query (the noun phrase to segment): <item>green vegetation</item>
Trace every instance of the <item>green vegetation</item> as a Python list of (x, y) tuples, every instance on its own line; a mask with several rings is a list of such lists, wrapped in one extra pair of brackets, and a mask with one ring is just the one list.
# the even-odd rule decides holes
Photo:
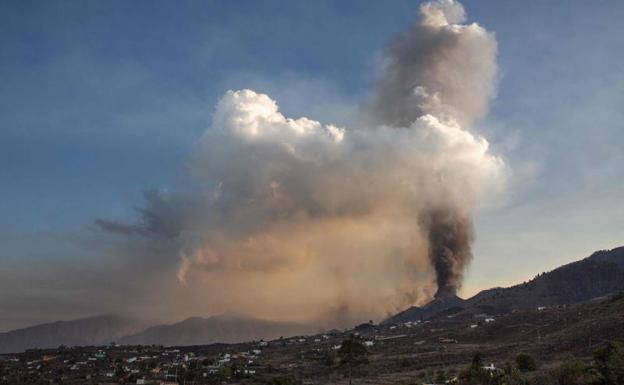
[(367, 351), (363, 344), (354, 338), (350, 338), (343, 341), (339, 350), (338, 351), (338, 355), (340, 358), (342, 364), (348, 367), (349, 385), (353, 384), (352, 383), (352, 375), (353, 367), (366, 362), (366, 355)]
[(583, 385), (600, 384), (599, 379), (596, 372), (592, 370), (591, 366), (588, 365), (582, 361), (577, 359), (567, 359), (555, 372), (558, 385)]
[(596, 369), (602, 376), (602, 384), (609, 385), (624, 384), (624, 344), (619, 341), (612, 341), (605, 346), (596, 350), (594, 353), (594, 357)]
[(559, 385), (619, 385), (624, 384), (624, 344), (619, 341), (611, 341), (604, 346), (599, 348), (594, 351), (594, 359), (593, 363), (587, 363), (577, 359), (567, 359), (555, 372), (556, 377)]
[[(516, 365), (508, 363), (501, 369), (493, 369), (484, 367), (480, 354), (474, 355), (471, 365), (462, 372), (459, 377), (459, 385), (549, 385), (553, 384), (562, 385), (624, 385), (624, 344), (619, 341), (612, 341), (595, 350), (593, 356), (593, 361), (589, 362), (574, 358), (567, 359), (556, 369), (528, 377), (523, 377), (523, 373), (535, 371), (537, 367), (535, 359), (527, 353), (519, 353), (516, 358)], [(443, 383), (436, 377), (436, 383)]]
[(480, 354), (478, 353), (474, 355), (471, 365), (459, 375), (458, 384), (465, 385), (526, 385), (529, 383), (524, 379), (523, 379), (518, 369), (508, 363), (504, 369), (496, 368), (486, 368), (483, 364)]

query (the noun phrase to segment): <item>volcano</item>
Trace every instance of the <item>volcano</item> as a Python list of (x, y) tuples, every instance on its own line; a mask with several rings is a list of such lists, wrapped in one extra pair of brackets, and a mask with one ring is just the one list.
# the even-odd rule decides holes
[(384, 323), (401, 323), (411, 321), (425, 320), (442, 314), (451, 315), (463, 311), (467, 305), (467, 301), (459, 297), (453, 291), (444, 291), (438, 290), (433, 300), (421, 307), (413, 306), (399, 313), (384, 321)]

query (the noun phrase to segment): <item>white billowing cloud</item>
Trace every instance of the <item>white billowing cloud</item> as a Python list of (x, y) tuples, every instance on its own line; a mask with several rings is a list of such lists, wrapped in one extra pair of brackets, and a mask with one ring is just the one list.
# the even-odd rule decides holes
[(462, 23), (466, 20), (466, 16), (464, 8), (461, 4), (453, 0), (439, 0), (434, 2), (427, 2), (422, 5), (420, 10), (423, 17), (421, 24), (434, 27), (444, 27), (449, 25)]
[[(427, 229), (423, 227), (423, 213), (433, 207), (447, 207), (449, 203), (469, 210), (481, 195), (499, 182), (504, 167), (501, 159), (488, 153), (488, 141), (463, 129), (453, 120), (442, 121), (432, 115), (423, 115), (408, 127), (398, 128), (384, 126), (346, 130), (305, 118), (289, 119), (280, 113), (276, 102), (266, 95), (247, 90), (227, 92), (217, 106), (212, 124), (202, 139), (193, 162), (193, 175), (213, 186), (196, 209), (202, 213), (185, 222), (181, 232), (186, 234), (178, 277), (184, 284), (201, 286), (209, 293), (220, 294), (251, 290), (246, 284), (254, 281), (260, 286), (255, 294), (263, 297), (259, 303), (280, 302), (280, 291), (296, 297), (300, 303), (314, 304), (305, 316), (317, 316), (331, 304), (341, 307), (346, 304), (353, 315), (377, 317), (419, 298), (428, 298), (435, 287), (427, 251)], [(234, 308), (247, 308), (244, 304), (231, 301)], [(278, 315), (283, 316), (290, 308), (285, 305)]]
[(367, 122), (343, 128), (306, 118), (290, 119), (280, 113), (277, 102), (266, 95), (249, 90), (227, 91), (216, 106), (211, 125), (204, 133), (189, 163), (196, 187), (182, 186), (169, 195), (150, 193), (141, 212), (141, 221), (135, 226), (99, 220), (100, 227), (133, 239), (147, 239), (179, 251), (178, 280), (188, 295), (175, 303), (180, 312), (203, 312), (242, 311), (265, 317), (301, 320), (324, 320), (333, 326), (381, 317), (404, 306), (429, 300), (432, 295), (453, 295), (461, 285), (463, 273), (472, 257), (471, 245), (473, 241), (472, 214), (480, 199), (503, 190), (506, 170), (502, 160), (489, 152), (487, 140), (472, 131), (472, 123), (485, 114), (494, 89), (496, 43), (492, 34), (476, 24), (462, 25), (465, 15), (461, 5), (451, 0), (440, 0), (422, 5), (420, 21), (391, 45), (374, 102), (366, 112)]

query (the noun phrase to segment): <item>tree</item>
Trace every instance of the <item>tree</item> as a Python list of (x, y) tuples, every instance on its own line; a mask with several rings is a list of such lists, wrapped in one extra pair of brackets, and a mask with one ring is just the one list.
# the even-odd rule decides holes
[(591, 368), (582, 361), (575, 359), (567, 359), (560, 367), (557, 372), (558, 385), (589, 385), (598, 383), (598, 377), (590, 370)]
[(526, 353), (521, 353), (516, 356), (516, 363), (519, 370), (523, 372), (532, 371), (536, 370), (537, 369), (537, 365), (535, 359), (530, 355)]
[(478, 371), (482, 369), (483, 365), (482, 360), (480, 353), (476, 353), (473, 357), (470, 369)]
[(435, 382), (438, 383), (445, 383), (447, 379), (447, 377), (444, 371), (445, 370), (438, 370), (436, 373)]
[(469, 367), (460, 374), (461, 383), (471, 384), (478, 385), (483, 385), (496, 384), (495, 379), (492, 372), (487, 371), (483, 368), (483, 364), (482, 359), (480, 353), (476, 353), (473, 357), (472, 361)]
[(226, 366), (219, 368), (218, 374), (221, 378), (226, 379), (231, 377), (232, 375), (232, 371), (231, 367), (227, 366)]
[(604, 384), (609, 385), (624, 384), (624, 344), (619, 341), (611, 341), (605, 346), (594, 351), (594, 359), (596, 363), (596, 367), (600, 374), (602, 375)]
[(500, 378), (499, 383), (506, 385), (525, 385), (529, 383), (526, 380), (522, 378), (520, 370), (516, 367), (510, 362), (507, 362), (504, 367), (504, 375)]
[(463, 377), (465, 377), (468, 381), (472, 381), (480, 379), (483, 375), (483, 364), (482, 359), (480, 353), (476, 353), (473, 357), (471, 364), (467, 371), (465, 372)]
[(353, 367), (362, 363), (366, 362), (366, 349), (362, 343), (352, 338), (343, 341), (339, 350), (338, 349), (338, 354), (341, 359), (341, 364), (348, 366), (349, 380), (349, 385), (353, 384), (352, 383), (352, 371)]

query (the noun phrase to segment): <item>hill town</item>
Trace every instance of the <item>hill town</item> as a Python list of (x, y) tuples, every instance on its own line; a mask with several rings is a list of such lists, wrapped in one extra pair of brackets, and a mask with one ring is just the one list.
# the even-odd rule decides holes
[[(53, 348), (31, 348), (23, 352), (7, 353), (0, 356), (0, 384), (311, 384), (345, 384), (349, 382), (361, 384), (542, 384), (619, 383), (623, 372), (624, 346), (618, 340), (624, 339), (624, 291), (603, 281), (587, 287), (573, 278), (582, 275), (590, 277), (593, 271), (609, 268), (617, 272), (624, 262), (624, 248), (594, 253), (588, 258), (540, 275), (533, 280), (517, 287), (487, 291), (471, 301), (437, 299), (422, 308), (411, 308), (378, 324), (367, 322), (348, 329), (235, 343), (164, 347), (158, 344), (120, 345), (114, 342), (101, 346), (60, 346)], [(483, 298), (496, 298), (495, 303), (512, 303), (505, 297), (546, 286), (534, 299), (535, 303), (518, 301), (518, 307), (494, 307)], [(613, 374), (602, 374), (599, 360), (609, 360)], [(577, 290), (570, 291), (567, 282), (576, 282)], [(578, 379), (566, 382), (567, 375)], [(603, 376), (616, 376), (606, 381)]]

